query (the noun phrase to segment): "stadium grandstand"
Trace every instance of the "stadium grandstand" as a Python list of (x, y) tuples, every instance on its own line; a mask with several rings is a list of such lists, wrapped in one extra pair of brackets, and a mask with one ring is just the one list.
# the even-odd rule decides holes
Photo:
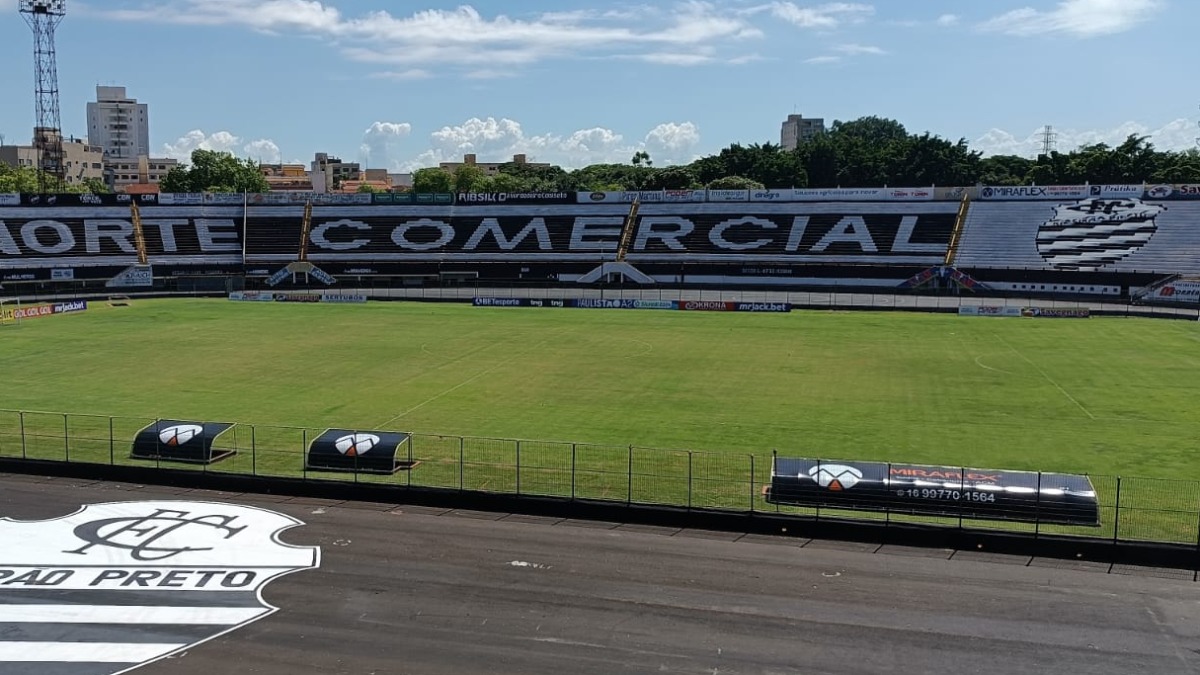
[[(451, 285), (605, 285), (795, 290), (851, 289), (874, 292), (1007, 294), (1148, 299), (1163, 285), (1200, 275), (1200, 201), (1193, 186), (1087, 185), (1015, 187), (737, 190), (491, 194), (322, 194), (0, 195), (0, 281), (9, 295), (104, 290), (213, 292), (272, 287), (431, 287)], [(1170, 302), (1196, 303), (1195, 292), (1170, 294)]]

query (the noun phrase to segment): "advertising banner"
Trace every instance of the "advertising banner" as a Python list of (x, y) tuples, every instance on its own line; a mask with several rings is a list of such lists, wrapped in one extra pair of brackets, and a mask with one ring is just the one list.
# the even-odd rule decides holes
[(741, 302), (737, 303), (734, 311), (741, 312), (791, 313), (791, 305), (787, 303), (758, 303)]
[(307, 303), (320, 303), (322, 296), (318, 294), (293, 293), (280, 293), (275, 295), (275, 302)]
[(1022, 316), (1022, 308), (1017, 307), (995, 306), (964, 306), (959, 308), (959, 316), (966, 316), (991, 317), (1018, 317)]
[(337, 303), (341, 304), (350, 303), (366, 303), (368, 299), (367, 295), (349, 294), (326, 294), (321, 296), (321, 302), (328, 303)]
[(711, 189), (707, 191), (707, 202), (748, 202), (750, 197), (750, 190), (746, 189), (740, 190), (713, 190)]
[(273, 302), (276, 296), (272, 293), (248, 292), (231, 292), (228, 297), (230, 301), (249, 302)]
[(53, 315), (53, 305), (45, 304), (47, 305), (35, 305), (18, 308), (6, 313), (6, 318), (23, 319), (28, 319), (49, 316)]
[(635, 201), (654, 203), (661, 203), (666, 201), (665, 193), (661, 191), (622, 191), (618, 192), (581, 192), (576, 194), (576, 202), (581, 203), (631, 203)]
[(17, 193), (0, 193), (0, 206), (19, 206), (21, 203), (21, 195)]
[(1090, 185), (1090, 195), (1093, 197), (1127, 199), (1142, 198), (1146, 191), (1146, 187), (1143, 183), (1134, 185)]
[(576, 308), (595, 309), (620, 309), (643, 310), (673, 310), (678, 308), (677, 301), (661, 300), (617, 299), (577, 299), (568, 301), (568, 306)]
[[(818, 202), (835, 201), (882, 201), (891, 200), (890, 194), (895, 191), (889, 189), (869, 188), (814, 188), (810, 189), (795, 189), (787, 191), (790, 195), (790, 201), (814, 201)], [(924, 190), (932, 200), (932, 189)], [(900, 190), (895, 192), (907, 193), (907, 191)]]
[(662, 193), (662, 201), (676, 203), (701, 203), (707, 201), (707, 191), (703, 190), (664, 190)]
[(977, 195), (975, 188), (959, 187), (938, 187), (933, 189), (935, 201), (960, 201), (969, 194), (973, 197)]
[(776, 457), (773, 462), (771, 483), (766, 497), (769, 503), (874, 511), (889, 510), (908, 513), (980, 519), (1092, 526), (1100, 525), (1097, 495), (1088, 476), (954, 467), (862, 462), (827, 461)]
[(679, 309), (685, 311), (710, 311), (729, 312), (736, 311), (738, 303), (722, 301), (681, 301)]
[(106, 283), (106, 287), (111, 288), (130, 288), (153, 287), (153, 268), (149, 265), (135, 265), (126, 269)]
[(204, 203), (204, 193), (163, 193), (159, 195), (159, 204), (164, 205), (199, 205)]
[(1091, 186), (1085, 185), (1081, 186), (1010, 186), (996, 187), (988, 186), (980, 188), (979, 199), (984, 200), (1000, 200), (1009, 201), (1032, 200), (1074, 200), (1085, 199), (1091, 195)]
[(70, 268), (55, 268), (50, 270), (51, 274), (51, 281), (67, 281), (74, 280), (74, 269)]
[(573, 194), (566, 192), (524, 192), (520, 193), (498, 192), (477, 193), (459, 192), (455, 198), (455, 204), (461, 206), (484, 205), (496, 205), (511, 204), (515, 205), (532, 204), (566, 204), (575, 203), (576, 199)]
[(1200, 184), (1183, 184), (1179, 185), (1159, 185), (1149, 186), (1146, 191), (1146, 198), (1156, 200), (1200, 200)]
[(531, 302), (527, 299), (511, 298), (499, 298), (477, 297), (473, 299), (472, 304), (477, 307), (529, 307)]
[(1022, 317), (1039, 318), (1090, 318), (1090, 310), (1086, 308), (1056, 308), (1026, 307), (1021, 310)]
[(52, 306), (52, 314), (61, 314), (76, 313), (88, 310), (88, 304), (86, 300), (77, 300), (57, 303)]
[(749, 201), (754, 202), (785, 202), (794, 201), (793, 196), (793, 190), (788, 189), (786, 190), (751, 190), (749, 194)]
[(1178, 280), (1158, 288), (1143, 299), (1147, 301), (1182, 304), (1200, 304), (1200, 280)]

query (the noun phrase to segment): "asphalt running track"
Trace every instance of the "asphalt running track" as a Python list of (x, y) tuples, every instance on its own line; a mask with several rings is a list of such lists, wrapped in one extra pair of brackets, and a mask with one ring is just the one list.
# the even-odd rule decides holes
[[(764, 674), (900, 674), (1200, 673), (1200, 587), (1189, 573), (968, 553), (751, 536), (367, 503), (341, 502), (0, 474), (0, 516), (24, 520), (60, 517), (93, 503), (163, 499), (228, 502), (277, 511), (307, 523), (282, 534), (286, 543), (321, 547), (321, 566), (272, 581), (263, 595), (281, 611), (181, 654), (132, 671), (141, 674), (227, 675), (370, 674), (472, 675), (484, 673), (602, 675), (626, 673)], [(13, 625), (0, 622), (0, 646), (5, 639)]]

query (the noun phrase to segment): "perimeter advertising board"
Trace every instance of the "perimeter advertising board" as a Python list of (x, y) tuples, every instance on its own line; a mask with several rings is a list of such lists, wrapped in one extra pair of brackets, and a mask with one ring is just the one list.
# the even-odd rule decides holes
[(1012, 201), (1051, 200), (1065, 200), (1084, 199), (1091, 196), (1091, 186), (1083, 185), (1081, 186), (987, 186), (980, 188), (978, 199), (983, 200)]
[(1200, 280), (1178, 280), (1159, 287), (1144, 298), (1144, 301), (1177, 304), (1200, 304)]
[(1088, 476), (924, 465), (831, 461), (776, 457), (773, 462), (771, 483), (767, 491), (767, 502), (789, 505), (872, 511), (885, 511), (986, 520), (1037, 522), (1052, 524), (1094, 526), (1100, 525), (1098, 497)]

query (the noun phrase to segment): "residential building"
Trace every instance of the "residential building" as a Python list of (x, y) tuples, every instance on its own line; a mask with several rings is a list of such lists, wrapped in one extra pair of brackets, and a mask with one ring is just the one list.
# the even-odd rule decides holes
[(104, 163), (109, 185), (115, 192), (126, 192), (128, 186), (139, 184), (157, 185), (171, 169), (179, 166), (180, 162), (172, 158), (154, 158), (143, 155), (138, 157), (116, 159), (108, 155)]
[(785, 150), (794, 150), (802, 143), (810, 141), (818, 135), (825, 132), (825, 123), (823, 118), (806, 118), (798, 114), (790, 114), (782, 124), (781, 135), (781, 144)]
[(313, 180), (303, 164), (262, 164), (260, 168), (271, 192), (314, 192)]
[(544, 163), (528, 163), (526, 154), (515, 154), (510, 162), (490, 163), (478, 163), (476, 154), (465, 154), (462, 162), (443, 162), (438, 165), (443, 170), (452, 173), (464, 165), (475, 166), (488, 175), (498, 173), (501, 167), (511, 164), (515, 164), (535, 168), (549, 168), (552, 164)]
[(314, 192), (321, 193), (327, 193), (337, 191), (344, 180), (358, 180), (361, 173), (361, 165), (356, 162), (345, 162), (326, 153), (316, 153), (314, 160), (311, 165), (311, 178)]
[(87, 103), (88, 138), (90, 142), (101, 147), (108, 158), (136, 160), (139, 156), (150, 156), (148, 105), (127, 96), (125, 87), (109, 86), (96, 86), (96, 101)]
[(413, 173), (389, 173), (389, 178), (393, 186), (393, 191), (410, 191), (413, 185)]
[(364, 185), (370, 186), (375, 191), (392, 192), (394, 186), (386, 169), (366, 169), (355, 179), (346, 179), (341, 182), (339, 189), (332, 191), (344, 193), (355, 193)]
[[(79, 185), (86, 179), (104, 180), (103, 162), (103, 153), (100, 147), (89, 144), (82, 139), (68, 138), (62, 140), (63, 162), (66, 183), (70, 185)], [(35, 168), (39, 166), (38, 148), (31, 144), (26, 146), (8, 145), (0, 145), (0, 163), (16, 167), (22, 166)]]

